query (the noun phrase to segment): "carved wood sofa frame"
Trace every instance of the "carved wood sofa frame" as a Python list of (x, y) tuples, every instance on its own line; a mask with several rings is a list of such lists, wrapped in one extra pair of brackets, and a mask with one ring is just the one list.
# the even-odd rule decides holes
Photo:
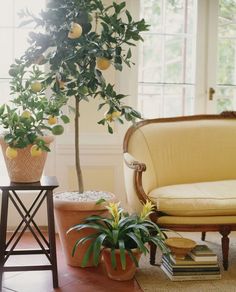
[[(228, 269), (229, 238), (228, 236), (231, 231), (236, 231), (236, 224), (230, 224), (226, 225), (216, 224), (205, 225), (197, 224), (199, 225), (176, 224), (158, 224), (159, 227), (179, 232), (179, 231), (186, 232), (202, 232), (201, 240), (205, 241), (206, 232), (219, 232), (222, 236), (221, 241), (222, 245), (223, 263), (224, 270)], [(145, 120), (141, 121), (130, 127), (126, 133), (124, 140), (123, 147), (123, 152), (126, 153), (128, 152), (128, 146), (129, 140), (132, 134), (139, 128), (150, 123), (156, 123), (182, 121), (191, 121), (205, 119), (236, 119), (236, 112), (224, 112), (219, 115), (201, 115), (189, 116), (170, 118), (164, 118)], [(140, 163), (136, 161), (130, 163), (125, 160), (124, 162), (129, 168), (134, 170), (134, 184), (137, 195), (139, 201), (144, 203), (148, 200), (150, 200), (144, 190), (142, 183), (142, 178), (143, 174), (146, 170), (146, 166), (144, 163)], [(155, 265), (156, 246), (150, 243), (150, 264)], [(164, 215), (166, 215), (162, 213), (157, 211), (151, 215), (150, 218), (153, 222), (158, 222), (158, 218)]]

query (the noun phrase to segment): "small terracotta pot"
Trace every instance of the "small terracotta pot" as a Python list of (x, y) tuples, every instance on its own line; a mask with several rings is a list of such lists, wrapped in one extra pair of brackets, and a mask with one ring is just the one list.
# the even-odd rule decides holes
[[(73, 257), (72, 254), (73, 247), (76, 241), (81, 238), (89, 235), (96, 232), (92, 229), (83, 229), (78, 232), (73, 230), (67, 234), (68, 229), (75, 225), (80, 223), (86, 218), (92, 215), (108, 216), (108, 211), (105, 206), (110, 202), (115, 202), (116, 198), (114, 194), (107, 192), (105, 192), (110, 194), (111, 198), (107, 200), (102, 204), (96, 205), (96, 201), (71, 201), (63, 200), (56, 197), (64, 194), (56, 194), (54, 197), (54, 204), (55, 216), (60, 240), (66, 260), (67, 264), (73, 266), (82, 267), (82, 261), (85, 253), (89, 245), (89, 241), (78, 247)], [(86, 267), (94, 266), (91, 258), (87, 263)]]
[[(120, 252), (119, 250), (115, 250), (115, 254), (117, 266), (114, 270), (111, 263), (111, 255), (110, 248), (106, 248), (102, 251), (102, 255), (106, 270), (108, 277), (114, 280), (121, 281), (131, 280), (134, 276), (136, 271), (136, 266), (132, 259), (130, 257), (127, 251), (126, 252), (126, 268), (124, 271), (122, 268), (120, 257)], [(139, 262), (140, 259), (142, 254), (138, 249), (132, 249), (132, 251), (134, 255), (138, 262)]]
[[(31, 144), (26, 147), (21, 149), (17, 148), (18, 153), (17, 157), (13, 159), (9, 159), (5, 154), (6, 150), (8, 146), (1, 136), (0, 141), (1, 145), (5, 162), (9, 177), (11, 182), (22, 183), (31, 183), (40, 181), (43, 171), (47, 156), (47, 152), (43, 151), (41, 155), (37, 157), (32, 157), (30, 152)], [(53, 136), (44, 136), (40, 138), (45, 141), (48, 148), (50, 144), (54, 140)]]

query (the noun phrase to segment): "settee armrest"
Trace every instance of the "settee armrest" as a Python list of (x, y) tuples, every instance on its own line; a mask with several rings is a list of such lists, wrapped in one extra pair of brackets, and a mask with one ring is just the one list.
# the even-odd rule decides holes
[(127, 152), (125, 153), (124, 154), (124, 160), (127, 166), (128, 167), (136, 171), (141, 172), (145, 171), (146, 169), (146, 165), (143, 163), (136, 160), (132, 155)]
[[(133, 192), (135, 192), (138, 200), (144, 203), (148, 200), (148, 197), (144, 190), (142, 182), (142, 173), (147, 170), (146, 169), (146, 165), (144, 163), (140, 162), (133, 157), (132, 155), (125, 151), (124, 156), (124, 161), (125, 167), (129, 169), (129, 176), (131, 175), (134, 177), (131, 180), (126, 177), (125, 176), (126, 188), (128, 194), (128, 196), (130, 192), (131, 191), (127, 190), (133, 188)], [(130, 182), (133, 182), (133, 186), (127, 186), (127, 184), (130, 184)]]

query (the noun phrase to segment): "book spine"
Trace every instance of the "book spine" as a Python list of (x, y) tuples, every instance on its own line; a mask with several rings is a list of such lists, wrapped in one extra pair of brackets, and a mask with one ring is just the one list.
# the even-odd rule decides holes
[(181, 281), (198, 280), (216, 280), (221, 279), (221, 274), (205, 275), (182, 275), (174, 276), (170, 274), (168, 270), (162, 265), (161, 264), (161, 268), (169, 278), (173, 281)]
[(171, 263), (174, 266), (187, 266), (204, 265), (216, 265), (218, 264), (217, 260), (213, 261), (201, 261), (200, 263), (196, 261), (192, 258), (189, 256), (185, 258), (187, 259), (181, 260), (177, 260), (170, 256), (170, 259), (169, 259), (166, 257), (164, 255), (162, 259), (167, 261)]
[(197, 274), (195, 275), (204, 274), (218, 274), (220, 273), (220, 269), (219, 268), (211, 270), (200, 269), (198, 270), (191, 270), (187, 269), (183, 270), (174, 270), (169, 266), (167, 264), (163, 263), (162, 265), (168, 270), (170, 274), (175, 275), (193, 275)]
[(203, 264), (200, 262), (196, 262), (193, 266), (191, 263), (187, 265), (188, 264), (182, 265), (175, 264), (171, 261), (168, 261), (168, 259), (163, 258), (163, 261), (161, 262), (165, 263), (172, 268), (177, 270), (178, 269), (207, 269), (218, 269), (219, 267), (218, 263), (217, 262), (215, 263), (207, 264)]
[(211, 262), (215, 262), (217, 261), (217, 257), (216, 255), (210, 256), (195, 256), (194, 254), (190, 253), (189, 254), (190, 256), (194, 261), (199, 262), (207, 262), (205, 261)]

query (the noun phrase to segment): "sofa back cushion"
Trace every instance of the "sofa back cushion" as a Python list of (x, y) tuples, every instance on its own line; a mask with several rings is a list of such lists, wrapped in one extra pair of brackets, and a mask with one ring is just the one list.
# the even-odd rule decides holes
[(155, 122), (146, 124), (140, 127), (131, 135), (128, 146), (128, 152), (132, 155), (139, 161), (145, 163), (147, 167), (147, 171), (143, 174), (143, 182), (144, 190), (148, 193), (154, 188), (168, 185), (219, 180), (232, 179), (236, 179), (236, 120), (232, 119), (206, 119), (204, 120), (196, 120), (165, 122)]

